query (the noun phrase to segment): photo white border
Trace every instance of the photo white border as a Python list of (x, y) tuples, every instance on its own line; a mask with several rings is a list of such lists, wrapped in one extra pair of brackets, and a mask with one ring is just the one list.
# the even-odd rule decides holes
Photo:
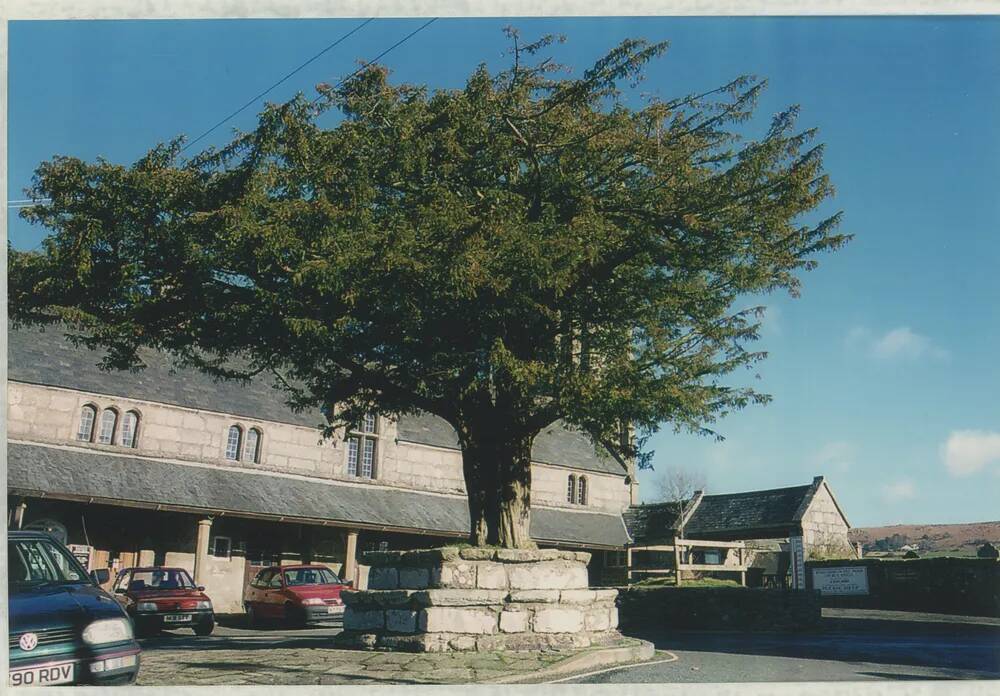
[[(0, 138), (7, 144), (7, 107), (8, 21), (65, 19), (167, 19), (373, 17), (628, 16), (709, 16), (978, 15), (1000, 14), (1000, 0), (892, 0), (882, 3), (863, 0), (634, 0), (614, 2), (607, 0), (489, 0), (481, 2), (470, 0), (176, 0), (8, 0), (0, 9), (0, 61), (4, 77), (0, 85)], [(637, 695), (686, 694), (720, 696), (752, 696), (802, 694), (813, 696), (874, 696), (905, 694), (915, 696), (996, 696), (999, 681), (907, 682), (828, 682), (649, 684), (517, 686), (459, 685), (418, 687), (423, 695), (466, 696), (471, 692), (485, 696), (502, 696), (514, 690), (555, 696), (608, 694)], [(274, 686), (180, 687), (175, 686), (143, 687), (143, 693), (171, 696), (198, 696), (210, 688), (222, 696), (273, 691)], [(329, 686), (281, 686), (303, 695), (328, 696), (335, 691), (356, 694), (393, 694), (414, 689), (406, 686)], [(3, 271), (0, 349), (5, 357), (7, 352), (6, 243), (0, 252)], [(0, 632), (8, 632), (6, 581), (0, 584)], [(5, 483), (2, 510), (6, 537), (6, 445), (0, 451), (0, 475)], [(6, 242), (7, 218), (7, 186), (0, 193), (0, 222)], [(6, 397), (0, 406), (0, 433), (6, 442)], [(8, 652), (0, 649), (0, 677), (5, 677), (8, 665)], [(7, 391), (7, 359), (0, 365), (0, 382)], [(0, 181), (7, 182), (7, 157), (0, 158)], [(6, 554), (0, 554), (0, 577), (6, 578)], [(112, 692), (111, 688), (88, 687), (89, 692)]]

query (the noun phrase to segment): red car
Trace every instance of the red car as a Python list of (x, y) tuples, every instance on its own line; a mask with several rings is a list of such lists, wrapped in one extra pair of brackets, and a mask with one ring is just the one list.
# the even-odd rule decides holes
[(196, 585), (184, 568), (154, 567), (125, 569), (119, 572), (113, 587), (115, 597), (122, 603), (133, 622), (137, 635), (144, 636), (153, 635), (163, 629), (192, 628), (197, 635), (204, 636), (211, 634), (215, 625), (214, 614), (211, 600), (204, 592), (204, 587)]
[(350, 582), (343, 581), (325, 565), (288, 565), (271, 567), (261, 570), (247, 586), (244, 592), (244, 607), (251, 626), (261, 619), (276, 619), (300, 625), (315, 621), (342, 620), (344, 607), (340, 595), (342, 590), (351, 586)]

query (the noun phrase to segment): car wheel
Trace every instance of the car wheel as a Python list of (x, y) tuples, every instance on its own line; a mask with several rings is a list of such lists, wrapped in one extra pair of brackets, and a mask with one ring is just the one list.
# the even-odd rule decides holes
[(199, 636), (205, 636), (209, 635), (213, 632), (215, 624), (214, 620), (209, 620), (201, 623), (194, 626), (194, 633)]
[(285, 616), (286, 624), (299, 628), (305, 627), (307, 623), (305, 610), (297, 607), (291, 603), (285, 603)]

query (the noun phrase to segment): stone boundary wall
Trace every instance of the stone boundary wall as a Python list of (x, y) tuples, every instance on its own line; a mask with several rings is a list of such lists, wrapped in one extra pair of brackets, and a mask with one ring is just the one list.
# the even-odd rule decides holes
[(784, 631), (808, 630), (818, 626), (821, 619), (821, 608), (818, 593), (808, 591), (714, 587), (629, 587), (620, 589), (618, 602), (622, 628), (676, 628), (710, 630)]
[(366, 562), (371, 565), (368, 590), (344, 591), (341, 595), (345, 603), (344, 632), (338, 641), (349, 646), (433, 652), (455, 650), (534, 650), (550, 648), (577, 648), (615, 643), (621, 638), (618, 630), (617, 589), (588, 589), (588, 553), (550, 550), (537, 551), (447, 547), (442, 549), (390, 552), (368, 552)]
[(1000, 561), (993, 559), (941, 557), (935, 558), (896, 560), (873, 558), (850, 560), (811, 561), (806, 563), (806, 586), (812, 588), (812, 568), (855, 567), (867, 567), (869, 595), (826, 595), (821, 598), (823, 606), (835, 607), (903, 610), (1000, 617)]

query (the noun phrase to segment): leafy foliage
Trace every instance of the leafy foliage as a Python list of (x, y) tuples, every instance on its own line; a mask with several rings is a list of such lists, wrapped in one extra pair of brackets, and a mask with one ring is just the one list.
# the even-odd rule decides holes
[[(450, 421), (464, 444), (487, 425), (507, 437), (529, 437), (560, 418), (624, 457), (640, 454), (642, 439), (626, 437), (623, 422), (648, 435), (664, 422), (702, 433), (721, 414), (768, 398), (753, 389), (728, 386), (721, 378), (764, 357), (746, 347), (758, 335), (755, 310), (733, 311), (742, 295), (799, 289), (797, 272), (814, 267), (816, 254), (841, 246), (837, 215), (810, 226), (797, 222), (832, 193), (812, 130), (796, 130), (796, 108), (778, 114), (762, 139), (746, 142), (733, 129), (750, 118), (764, 82), (744, 76), (712, 91), (628, 107), (618, 84), (638, 81), (644, 64), (665, 52), (666, 45), (628, 39), (575, 79), (540, 55), (553, 38), (525, 45), (511, 29), (512, 65), (496, 75), (479, 66), (462, 89), (431, 91), (422, 86), (391, 83), (384, 67), (367, 68), (335, 90), (322, 84), (314, 102), (302, 96), (262, 111), (257, 129), (182, 162), (182, 138), (156, 147), (131, 166), (59, 156), (40, 164), (29, 196), (52, 201), (24, 209), (22, 216), (51, 230), (42, 255), (10, 250), (11, 315), (20, 322), (59, 317), (79, 326), (78, 340), (109, 348), (108, 368), (140, 368), (140, 346), (170, 351), (188, 363), (223, 378), (246, 379), (266, 372), (282, 382), (294, 407), (338, 405), (327, 431), (366, 412), (430, 411)], [(330, 128), (318, 124), (330, 111), (340, 119)]]

